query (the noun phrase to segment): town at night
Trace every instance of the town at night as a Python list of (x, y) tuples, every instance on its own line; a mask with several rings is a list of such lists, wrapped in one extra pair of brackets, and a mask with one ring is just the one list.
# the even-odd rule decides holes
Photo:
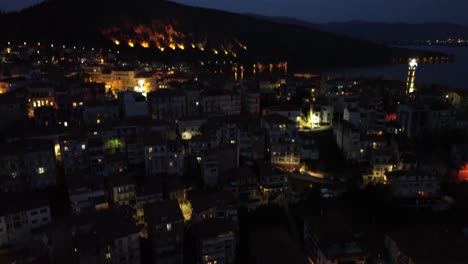
[(468, 55), (468, 1), (452, 1), (318, 0), (223, 1), (205, 0), (0, 0), (0, 264), (397, 264), (468, 264)]

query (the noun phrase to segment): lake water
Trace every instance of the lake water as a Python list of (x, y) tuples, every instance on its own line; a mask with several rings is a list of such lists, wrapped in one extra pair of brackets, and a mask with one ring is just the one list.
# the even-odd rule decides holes
[[(415, 46), (405, 46), (405, 47), (423, 50), (431, 50), (455, 55), (455, 59), (453, 63), (433, 64), (419, 64), (416, 75), (416, 83), (435, 83), (457, 88), (468, 89), (468, 47), (455, 47)], [(325, 76), (342, 77), (378, 77), (383, 76), (392, 79), (397, 79), (405, 82), (408, 69), (408, 65), (386, 65), (384, 66), (357, 68), (349, 68), (324, 72)]]

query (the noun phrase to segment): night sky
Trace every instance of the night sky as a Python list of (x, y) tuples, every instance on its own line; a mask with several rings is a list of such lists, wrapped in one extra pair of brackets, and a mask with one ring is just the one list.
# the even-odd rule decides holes
[[(218, 0), (179, 0), (176, 2), (225, 10), (242, 13), (253, 13), (271, 16), (280, 16), (293, 17), (313, 22), (333, 22), (355, 20), (380, 21), (387, 22), (408, 22), (412, 23), (423, 22), (450, 22), (468, 25), (468, 16), (465, 14), (468, 9), (468, 0), (346, 0), (238, 0), (234, 1)], [(16, 10), (34, 3), (39, 2), (39, 0), (0, 0), (0, 8), (4, 10)]]

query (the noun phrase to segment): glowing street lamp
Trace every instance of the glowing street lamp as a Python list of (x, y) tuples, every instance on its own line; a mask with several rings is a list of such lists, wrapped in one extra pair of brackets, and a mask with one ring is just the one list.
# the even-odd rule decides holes
[(138, 86), (136, 86), (134, 87), (134, 91), (140, 93), (144, 96), (147, 97), (147, 88), (148, 84), (144, 81), (146, 80), (141, 79), (139, 80), (138, 81)]

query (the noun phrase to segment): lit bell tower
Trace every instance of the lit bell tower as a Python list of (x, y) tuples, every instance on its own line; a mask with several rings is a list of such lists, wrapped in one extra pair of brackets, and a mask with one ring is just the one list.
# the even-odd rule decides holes
[(408, 94), (415, 92), (415, 82), (416, 70), (418, 66), (417, 59), (413, 58), (409, 60), (409, 67), (407, 79), (406, 92)]

